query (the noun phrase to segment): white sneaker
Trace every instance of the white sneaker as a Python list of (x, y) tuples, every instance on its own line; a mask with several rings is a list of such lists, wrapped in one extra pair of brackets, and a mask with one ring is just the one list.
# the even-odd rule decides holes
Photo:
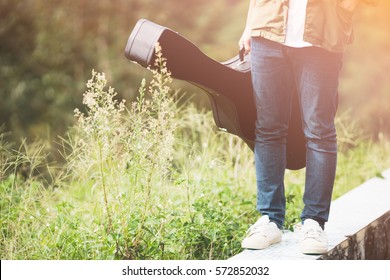
[(257, 222), (248, 229), (247, 235), (242, 242), (242, 248), (249, 249), (264, 249), (275, 243), (281, 242), (282, 232), (275, 223), (270, 221), (268, 215), (263, 215)]
[(301, 252), (304, 254), (313, 254), (313, 255), (326, 253), (328, 250), (328, 242), (325, 233), (317, 221), (310, 219), (306, 219), (303, 224), (301, 231), (301, 235), (300, 242)]

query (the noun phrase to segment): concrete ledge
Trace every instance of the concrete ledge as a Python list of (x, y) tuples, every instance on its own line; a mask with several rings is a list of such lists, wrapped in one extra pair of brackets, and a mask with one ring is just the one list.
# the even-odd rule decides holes
[(299, 242), (299, 233), (286, 231), (283, 235), (283, 239), (281, 243), (276, 244), (264, 250), (245, 250), (239, 254), (231, 258), (233, 260), (259, 260), (263, 259), (294, 260), (337, 259), (390, 259), (390, 169), (382, 173), (383, 178), (373, 178), (332, 202), (330, 216), (325, 230), (328, 237), (329, 245), (328, 253), (322, 256), (305, 255), (300, 253)]
[(388, 212), (352, 236), (347, 236), (347, 239), (336, 246), (326, 254), (320, 257), (320, 259), (327, 260), (390, 260), (390, 210)]

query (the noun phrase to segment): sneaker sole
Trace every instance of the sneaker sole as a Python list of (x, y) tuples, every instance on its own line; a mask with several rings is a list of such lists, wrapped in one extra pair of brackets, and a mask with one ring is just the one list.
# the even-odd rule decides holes
[(281, 242), (282, 237), (281, 236), (272, 240), (268, 243), (266, 244), (260, 245), (255, 242), (245, 242), (245, 239), (242, 243), (242, 246), (240, 246), (244, 249), (260, 250), (265, 249), (274, 244)]
[(319, 247), (315, 248), (311, 247), (309, 248), (301, 247), (301, 252), (302, 254), (313, 255), (319, 255), (324, 254), (328, 252), (328, 249), (323, 247)]

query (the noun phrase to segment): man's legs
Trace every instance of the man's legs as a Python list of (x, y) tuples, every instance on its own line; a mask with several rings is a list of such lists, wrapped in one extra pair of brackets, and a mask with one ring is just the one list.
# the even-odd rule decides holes
[(337, 108), (338, 83), (341, 66), (342, 54), (332, 53), (317, 47), (309, 47), (297, 49), (289, 48), (288, 51), (294, 70), (294, 78), (299, 93), (304, 133), (307, 140), (306, 173), (305, 191), (303, 199), (304, 203), (304, 207), (301, 217), (302, 221), (308, 219), (312, 219), (316, 221), (323, 227), (329, 216), (330, 205), (336, 169), (337, 151), (336, 131), (334, 121)]
[(250, 228), (249, 235), (243, 240), (243, 247), (250, 248), (254, 245), (263, 248), (280, 240), (281, 233), (275, 230), (276, 226), (282, 229), (285, 213), (284, 174), (286, 163), (286, 140), (291, 110), (291, 100), (293, 90), (298, 90), (302, 114), (302, 123), (307, 143), (306, 174), (305, 192), (303, 199), (305, 204), (301, 217), (305, 222), (303, 231), (307, 233), (306, 238), (301, 244), (302, 252), (307, 253), (321, 253), (327, 249), (327, 242), (321, 229), (328, 218), (336, 167), (337, 155), (336, 133), (334, 119), (337, 108), (337, 94), (339, 73), (341, 68), (342, 55), (329, 52), (316, 47), (300, 48), (291, 48), (260, 38), (253, 38), (251, 51), (252, 77), (257, 111), (255, 153), (255, 159), (258, 197), (257, 202), (257, 208), (266, 219), (261, 219)]

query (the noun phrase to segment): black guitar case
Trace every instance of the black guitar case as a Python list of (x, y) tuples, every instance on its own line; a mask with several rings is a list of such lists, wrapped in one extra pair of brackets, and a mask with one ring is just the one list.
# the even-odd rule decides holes
[[(137, 23), (129, 37), (125, 50), (125, 55), (129, 60), (137, 63), (144, 67), (154, 67), (155, 55), (155, 46), (157, 42), (161, 45), (163, 57), (167, 58), (167, 68), (173, 78), (189, 82), (203, 89), (210, 99), (214, 119), (217, 126), (223, 130), (238, 136), (253, 150), (254, 148), (256, 112), (252, 88), (249, 56), (244, 58), (240, 54), (227, 61), (220, 63), (210, 58), (199, 50), (194, 44), (170, 29), (147, 20), (141, 19)], [(303, 134), (301, 122), (301, 117), (297, 99), (295, 95), (287, 140), (287, 164), (286, 168), (294, 170), (305, 167), (306, 159), (306, 141)]]

